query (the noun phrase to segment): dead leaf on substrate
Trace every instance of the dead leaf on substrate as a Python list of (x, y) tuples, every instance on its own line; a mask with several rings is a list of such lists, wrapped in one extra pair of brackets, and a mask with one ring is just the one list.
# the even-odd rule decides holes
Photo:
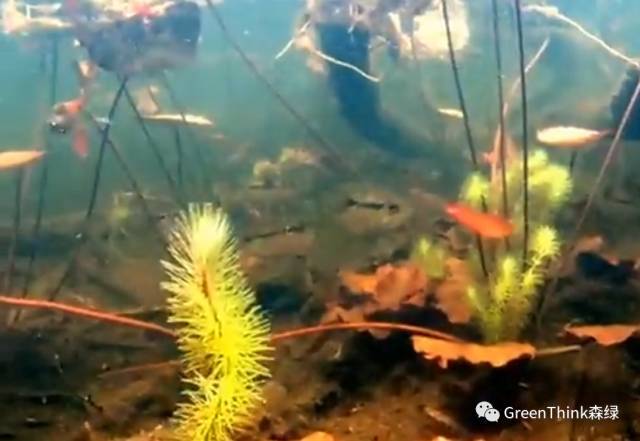
[(617, 325), (597, 325), (575, 326), (566, 326), (564, 330), (566, 334), (576, 337), (582, 340), (594, 339), (597, 344), (604, 346), (610, 346), (625, 342), (627, 340), (638, 333), (640, 327), (636, 325)]
[(349, 271), (340, 271), (340, 277), (344, 286), (351, 292), (369, 294), (372, 300), (380, 309), (391, 310), (396, 310), (405, 304), (423, 306), (429, 285), (429, 280), (422, 270), (413, 264), (408, 263), (399, 265), (384, 265), (377, 268), (375, 274), (361, 274)]
[[(470, 322), (472, 313), (466, 298), (467, 287), (472, 280), (472, 276), (468, 267), (463, 260), (451, 258), (445, 262), (447, 277), (442, 281), (430, 279), (421, 268), (410, 262), (382, 265), (372, 273), (360, 273), (346, 270), (339, 273), (340, 283), (354, 297), (328, 305), (328, 310), (322, 321), (324, 323), (364, 321), (373, 314), (379, 312), (395, 312), (406, 306), (426, 307), (431, 296), (433, 296), (435, 307), (445, 314), (452, 324), (465, 324)], [(390, 333), (386, 331), (369, 331), (376, 337), (383, 338)]]
[[(346, 322), (354, 322), (365, 321), (369, 315), (382, 311), (398, 311), (403, 305), (425, 306), (430, 286), (430, 281), (421, 269), (411, 263), (403, 263), (394, 265), (388, 264), (378, 267), (374, 273), (368, 274), (357, 273), (352, 271), (340, 271), (339, 276), (342, 284), (351, 294), (355, 295), (353, 302), (344, 307), (337, 304), (329, 304), (327, 312), (321, 321), (325, 323)], [(383, 338), (387, 336), (389, 331), (368, 331), (377, 338)]]
[(413, 336), (412, 339), (414, 350), (423, 356), (426, 360), (435, 360), (441, 368), (446, 369), (449, 363), (453, 361), (462, 360), (472, 364), (481, 364), (486, 363), (494, 367), (502, 367), (515, 360), (525, 358), (533, 358), (536, 353), (536, 349), (527, 343), (508, 342), (491, 345), (483, 345), (467, 342), (454, 342), (422, 336)]

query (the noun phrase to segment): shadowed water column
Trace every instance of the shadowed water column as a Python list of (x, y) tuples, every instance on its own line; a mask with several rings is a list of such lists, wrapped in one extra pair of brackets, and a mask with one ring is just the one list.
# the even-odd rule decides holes
[[(446, 167), (447, 159), (452, 159), (446, 152), (437, 148), (432, 140), (424, 134), (415, 132), (405, 125), (394, 119), (382, 109), (380, 93), (380, 82), (371, 76), (370, 49), (374, 36), (383, 31), (384, 20), (363, 20), (357, 23), (352, 16), (353, 12), (345, 2), (332, 0), (326, 0), (315, 3), (310, 13), (312, 25), (317, 37), (318, 49), (326, 56), (338, 62), (327, 62), (328, 84), (337, 101), (340, 114), (355, 132), (369, 142), (381, 149), (397, 156), (406, 158), (422, 156), (437, 157), (439, 164)], [(434, 116), (425, 114), (421, 117), (429, 118)], [(351, 66), (340, 65), (345, 63)]]
[[(332, 91), (337, 100), (341, 116), (345, 118), (354, 131), (370, 142), (385, 150), (404, 156), (416, 156), (428, 145), (427, 139), (421, 139), (406, 132), (382, 113), (378, 83), (371, 81), (356, 71), (328, 62), (328, 80)], [(315, 26), (322, 52), (334, 58), (348, 63), (365, 72), (370, 72), (369, 48), (371, 37), (369, 30), (358, 26), (353, 29), (343, 23), (320, 23)]]

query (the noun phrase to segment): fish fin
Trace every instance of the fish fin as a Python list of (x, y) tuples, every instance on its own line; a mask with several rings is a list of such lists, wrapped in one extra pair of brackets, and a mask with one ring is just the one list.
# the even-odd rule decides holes
[(87, 130), (84, 124), (78, 123), (73, 127), (72, 142), (72, 148), (75, 153), (79, 158), (84, 159), (88, 156), (89, 152), (89, 138)]

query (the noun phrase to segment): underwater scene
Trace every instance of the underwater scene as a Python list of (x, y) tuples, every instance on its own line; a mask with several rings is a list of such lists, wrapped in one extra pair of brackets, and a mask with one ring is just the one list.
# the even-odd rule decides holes
[(1, 0), (0, 53), (0, 441), (600, 441), (640, 440), (640, 73), (640, 1), (629, 0)]

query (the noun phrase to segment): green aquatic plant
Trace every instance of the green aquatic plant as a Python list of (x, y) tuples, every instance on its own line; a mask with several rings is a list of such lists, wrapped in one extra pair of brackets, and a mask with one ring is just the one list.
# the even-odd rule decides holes
[[(551, 223), (554, 214), (568, 198), (572, 187), (569, 171), (566, 167), (551, 162), (546, 152), (538, 150), (531, 153), (529, 159), (529, 194), (530, 214), (529, 223), (532, 233), (527, 258), (523, 263), (522, 192), (522, 162), (511, 163), (506, 172), (509, 207), (509, 216), (515, 227), (514, 233), (505, 243), (495, 242), (486, 243), (492, 262), (487, 277), (481, 277), (478, 251), (471, 252), (467, 261), (476, 276), (467, 289), (467, 298), (486, 341), (493, 342), (509, 339), (517, 339), (527, 323), (538, 292), (544, 281), (549, 264), (560, 253), (560, 240), (558, 232)], [(462, 187), (460, 199), (479, 209), (484, 201), (491, 213), (501, 213), (502, 198), (499, 191), (492, 191), (491, 182), (480, 173), (473, 173)]]
[(105, 223), (107, 238), (106, 244), (107, 252), (110, 257), (121, 257), (124, 255), (118, 245), (118, 238), (128, 236), (127, 227), (133, 216), (133, 208), (131, 198), (127, 193), (118, 192), (114, 194), (110, 206), (106, 212)]
[(161, 285), (169, 292), (170, 322), (175, 323), (178, 342), (182, 355), (184, 381), (189, 385), (185, 393), (187, 401), (179, 405), (175, 415), (177, 440), (186, 441), (229, 441), (233, 433), (250, 422), (262, 400), (261, 390), (263, 382), (270, 375), (266, 364), (270, 358), (270, 325), (256, 304), (255, 297), (240, 269), (236, 246), (228, 219), (222, 211), (208, 204), (190, 206), (187, 212), (182, 213), (170, 237), (169, 254), (173, 260), (162, 262), (170, 279)]
[(478, 285), (469, 286), (467, 292), (467, 297), (481, 326), (485, 339), (490, 342), (494, 342), (509, 339), (516, 339), (528, 321), (528, 317), (532, 309), (538, 291), (544, 281), (547, 264), (559, 255), (560, 245), (557, 230), (547, 225), (537, 226), (532, 236), (530, 253), (528, 261), (524, 268), (520, 259), (511, 254), (504, 253), (499, 258), (492, 276), (493, 282), (487, 290), (480, 297)]
[(442, 246), (433, 243), (423, 236), (418, 239), (411, 252), (409, 260), (421, 269), (428, 276), (432, 278), (443, 278), (445, 275), (445, 260), (447, 256), (446, 251)]

